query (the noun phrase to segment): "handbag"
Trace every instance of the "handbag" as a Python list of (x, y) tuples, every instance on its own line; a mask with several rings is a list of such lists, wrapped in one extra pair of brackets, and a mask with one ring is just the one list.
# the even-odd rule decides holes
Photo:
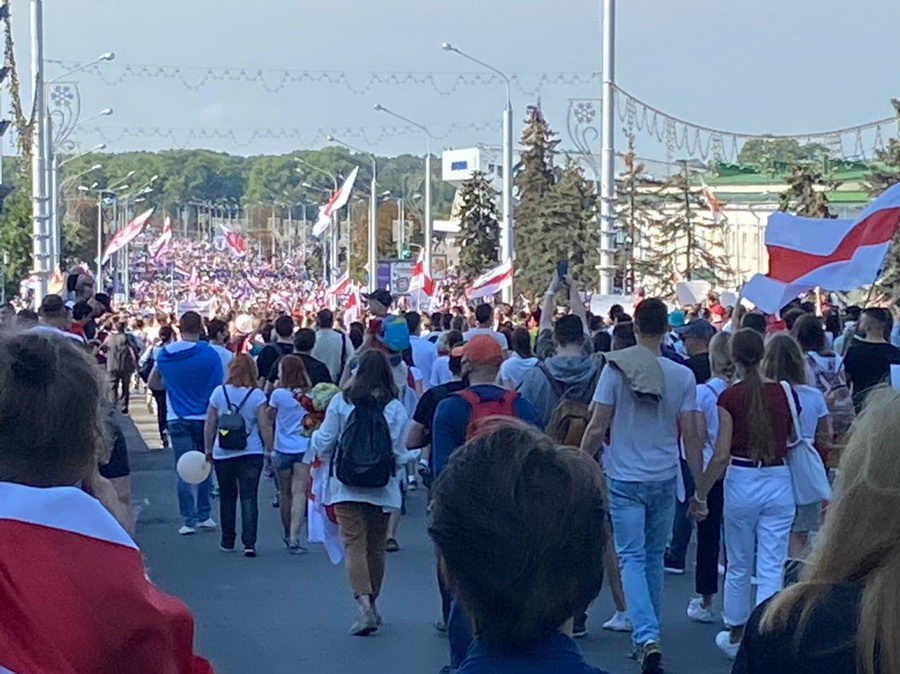
[(789, 444), (786, 462), (791, 474), (794, 497), (796, 505), (806, 505), (831, 499), (831, 488), (825, 467), (821, 457), (814, 447), (811, 439), (804, 437), (801, 431), (797, 410), (791, 385), (784, 381), (779, 382), (785, 392), (790, 410), (796, 439), (793, 443)]

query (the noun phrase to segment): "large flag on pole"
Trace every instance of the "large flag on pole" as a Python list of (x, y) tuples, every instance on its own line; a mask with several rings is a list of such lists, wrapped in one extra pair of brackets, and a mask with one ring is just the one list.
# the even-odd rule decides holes
[(239, 256), (244, 255), (247, 251), (246, 241), (239, 234), (220, 223), (220, 226), (225, 236), (225, 241), (234, 253)]
[(430, 298), (434, 293), (434, 283), (432, 278), (425, 273), (424, 264), (424, 249), (422, 249), (412, 272), (410, 287), (411, 294), (413, 292), (420, 291)]
[(489, 297), (512, 285), (513, 277), (513, 266), (511, 260), (507, 260), (476, 279), (471, 286), (466, 288), (466, 294), (469, 299)]
[(150, 245), (149, 250), (151, 258), (157, 262), (161, 259), (170, 248), (173, 237), (173, 228), (171, 218), (166, 214), (164, 221), (164, 226), (161, 235), (154, 241)]
[(183, 674), (213, 673), (209, 663), (193, 654), (194, 625), (187, 607), (180, 601), (159, 591), (147, 578), (140, 550), (122, 527), (98, 501), (76, 487), (37, 488), (0, 481), (0, 632), (0, 672), (94, 672), (101, 674), (116, 672), (177, 672)]
[(348, 271), (326, 290), (325, 297), (331, 307), (334, 308), (340, 299), (351, 291), (352, 281)]
[(797, 217), (779, 211), (769, 217), (765, 238), (769, 259), (769, 273), (757, 274), (746, 283), (741, 294), (765, 312), (774, 313), (794, 298), (818, 286), (831, 291), (843, 291), (874, 283), (879, 275), (891, 241), (900, 225), (900, 184), (896, 184), (872, 201), (856, 219), (841, 220)]
[(318, 221), (315, 224), (312, 231), (313, 236), (319, 237), (331, 223), (333, 214), (348, 203), (358, 172), (358, 167), (355, 167), (347, 177), (341, 187), (332, 194), (328, 202), (320, 208), (320, 213)]
[(155, 209), (151, 208), (150, 209), (135, 217), (113, 236), (108, 243), (100, 263), (104, 265), (111, 255), (124, 247), (140, 234)]

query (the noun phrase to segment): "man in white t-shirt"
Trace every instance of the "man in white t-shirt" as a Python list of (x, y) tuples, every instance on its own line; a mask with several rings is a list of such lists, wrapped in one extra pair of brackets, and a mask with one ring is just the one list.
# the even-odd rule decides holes
[(433, 367), (438, 355), (436, 345), (420, 335), (421, 331), (421, 316), (418, 312), (410, 311), (404, 315), (408, 325), (410, 336), (410, 345), (412, 349), (413, 363), (421, 372), (423, 380), (423, 389), (427, 390), (431, 385)]
[(507, 355), (509, 346), (508, 341), (504, 335), (496, 331), (492, 328), (493, 320), (493, 312), (492, 307), (488, 304), (480, 304), (475, 309), (475, 315), (477, 327), (471, 329), (464, 333), (465, 341), (469, 341), (475, 336), (484, 334), (491, 337), (500, 344), (504, 357)]
[[(679, 427), (687, 447), (701, 451), (694, 376), (689, 369), (661, 356), (661, 344), (668, 330), (667, 306), (659, 299), (651, 298), (640, 303), (634, 312), (634, 330), (638, 345), (611, 354), (598, 382), (594, 398), (595, 408), (581, 445), (582, 450), (592, 455), (602, 451), (602, 461), (607, 478), (608, 497), (616, 548), (622, 568), (622, 579), (629, 613), (634, 629), (632, 637), (642, 672), (657, 672), (662, 658), (660, 647), (660, 604), (663, 581), (663, 558), (675, 508), (676, 480), (679, 470)], [(609, 428), (609, 447), (604, 451), (603, 440)]]
[(324, 363), (328, 369), (334, 383), (339, 383), (347, 363), (353, 358), (355, 351), (349, 337), (345, 334), (333, 329), (334, 319), (333, 311), (323, 308), (317, 315), (317, 325), (315, 345), (312, 350), (311, 356)]
[(207, 328), (209, 343), (212, 348), (219, 356), (221, 361), (223, 373), (223, 383), (228, 377), (228, 369), (230, 362), (234, 359), (234, 354), (225, 347), (229, 337), (227, 324), (220, 320), (214, 319), (209, 321)]

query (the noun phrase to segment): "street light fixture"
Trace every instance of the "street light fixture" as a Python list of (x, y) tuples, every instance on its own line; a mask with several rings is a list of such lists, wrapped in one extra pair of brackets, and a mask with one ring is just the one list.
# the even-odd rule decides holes
[[(432, 249), (433, 231), (432, 208), (432, 169), (431, 162), (432, 158), (431, 145), (432, 134), (426, 126), (397, 113), (380, 104), (375, 104), (374, 109), (379, 112), (383, 112), (407, 123), (423, 131), (426, 141), (425, 168), (425, 179), (424, 250), (424, 269), (425, 275), (430, 277), (432, 272)], [(449, 47), (449, 43), (443, 43)]]
[[(504, 261), (511, 260), (515, 257), (513, 230), (512, 197), (512, 116), (511, 93), (511, 78), (499, 69), (462, 51), (450, 43), (445, 41), (441, 46), (444, 51), (455, 53), (464, 58), (477, 64), (501, 77), (505, 83), (506, 91), (506, 100), (503, 115), (503, 148), (502, 155), (503, 174), (502, 178), (503, 210), (503, 220), (501, 228), (501, 255)], [(503, 300), (509, 303), (513, 296), (513, 289), (510, 287), (503, 291)]]

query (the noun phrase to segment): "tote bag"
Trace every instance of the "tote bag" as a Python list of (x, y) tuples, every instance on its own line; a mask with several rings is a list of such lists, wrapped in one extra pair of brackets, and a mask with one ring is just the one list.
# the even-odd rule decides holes
[(807, 505), (831, 499), (831, 488), (823, 462), (819, 454), (814, 447), (811, 439), (804, 437), (800, 427), (797, 409), (792, 388), (789, 383), (782, 381), (780, 383), (785, 392), (791, 413), (796, 440), (789, 446), (786, 461), (790, 471), (792, 480), (794, 497), (797, 505)]

